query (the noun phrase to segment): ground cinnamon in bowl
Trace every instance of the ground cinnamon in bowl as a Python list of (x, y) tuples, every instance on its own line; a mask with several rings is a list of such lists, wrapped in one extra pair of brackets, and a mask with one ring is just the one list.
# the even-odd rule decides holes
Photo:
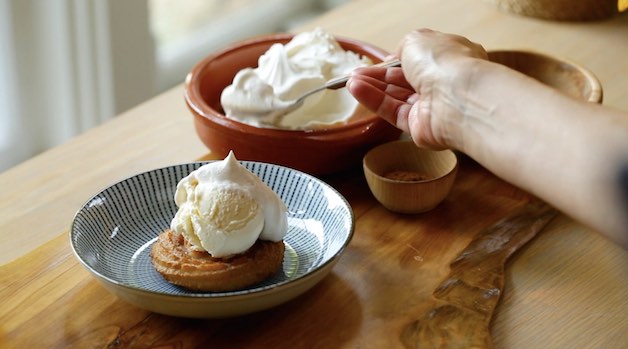
[(380, 145), (370, 150), (363, 159), (363, 168), (366, 181), (373, 195), (384, 207), (393, 212), (409, 214), (426, 212), (434, 208), (446, 198), (453, 184), (457, 170), (457, 156), (452, 150), (444, 150), (438, 151), (419, 148), (410, 140), (399, 140)]
[(433, 177), (423, 173), (412, 171), (394, 170), (384, 174), (384, 177), (389, 179), (398, 181), (417, 182), (432, 179)]

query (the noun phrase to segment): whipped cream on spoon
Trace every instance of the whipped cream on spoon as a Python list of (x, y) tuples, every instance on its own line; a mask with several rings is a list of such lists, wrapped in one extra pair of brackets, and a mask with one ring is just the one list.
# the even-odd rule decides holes
[[(279, 108), (269, 111), (268, 115), (273, 119), (273, 123), (278, 124), (281, 118), (291, 112), (302, 106), (306, 99), (312, 95), (327, 89), (338, 89), (346, 86), (346, 84), (350, 77), (350, 75), (345, 75), (328, 80), (325, 84), (309, 91), (292, 101), (282, 101), (276, 104)], [(386, 68), (391, 67), (398, 67), (401, 65), (401, 61), (397, 59), (393, 60), (387, 61), (373, 65), (373, 67), (382, 67)]]
[[(224, 88), (221, 95), (221, 104), (227, 117), (252, 126), (286, 129), (314, 129), (345, 122), (354, 116), (359, 104), (346, 89), (339, 89), (344, 85), (349, 74), (357, 68), (371, 66), (372, 62), (369, 57), (343, 48), (335, 38), (320, 27), (312, 31), (296, 34), (287, 44), (275, 43), (263, 54), (259, 57), (257, 66), (244, 68), (235, 75), (232, 84)], [(317, 89), (318, 92), (308, 93), (307, 97), (301, 98), (305, 93)], [(330, 81), (340, 79), (328, 85), (324, 86)]]
[[(238, 108), (250, 115), (254, 115), (259, 118), (260, 123), (276, 125), (280, 124), (283, 117), (301, 107), (307, 98), (315, 94), (325, 90), (335, 90), (346, 86), (350, 76), (349, 74), (343, 75), (326, 81), (323, 85), (307, 91), (297, 98), (289, 101), (285, 101), (278, 98), (271, 91), (264, 91), (264, 87), (269, 86), (255, 81), (255, 75), (248, 76), (244, 73), (240, 80), (249, 80), (244, 84), (261, 86), (257, 91), (263, 92), (258, 95), (248, 94), (235, 96), (238, 101)], [(373, 65), (373, 67), (381, 67), (385, 68), (401, 66), (401, 61), (397, 59), (383, 62)], [(228, 104), (229, 100), (223, 99), (223, 104)]]

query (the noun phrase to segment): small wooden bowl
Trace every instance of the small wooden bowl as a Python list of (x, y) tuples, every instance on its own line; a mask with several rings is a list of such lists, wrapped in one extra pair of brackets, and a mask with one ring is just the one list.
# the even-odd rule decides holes
[[(385, 207), (394, 212), (411, 214), (425, 212), (433, 209), (445, 199), (450, 192), (456, 176), (458, 165), (458, 161), (454, 152), (450, 150), (435, 151), (418, 148), (411, 140), (401, 140), (387, 143), (377, 146), (367, 153), (363, 159), (363, 169), (369, 187), (375, 198)], [(424, 177), (419, 180), (409, 180), (403, 177), (409, 177), (413, 176)]]
[(549, 20), (566, 21), (591, 21), (605, 19), (611, 17), (619, 12), (618, 0), (580, 0), (576, 1), (570, 0), (488, 0), (494, 3), (502, 10), (520, 15), (527, 16)]
[(509, 67), (531, 77), (572, 97), (595, 103), (601, 103), (603, 98), (602, 86), (596, 76), (589, 69), (570, 61), (531, 51), (519, 50), (488, 51), (489, 60)]

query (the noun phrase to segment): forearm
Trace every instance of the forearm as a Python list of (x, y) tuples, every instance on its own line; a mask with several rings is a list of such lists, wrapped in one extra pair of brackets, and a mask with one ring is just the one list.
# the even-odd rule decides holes
[(451, 99), (456, 100), (463, 116), (457, 130), (451, 130), (458, 135), (453, 146), (465, 152), (495, 174), (543, 199), (565, 213), (599, 231), (624, 246), (628, 246), (628, 208), (622, 198), (619, 181), (621, 171), (628, 167), (628, 119), (619, 112), (614, 112), (586, 102), (576, 102), (558, 92), (517, 73), (505, 69), (488, 62), (482, 62), (473, 66), (475, 72), (459, 95)]

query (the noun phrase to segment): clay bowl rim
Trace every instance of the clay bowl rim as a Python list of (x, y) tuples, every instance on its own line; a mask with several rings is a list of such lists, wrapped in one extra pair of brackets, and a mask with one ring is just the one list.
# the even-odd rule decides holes
[[(377, 179), (387, 183), (394, 184), (404, 185), (404, 186), (430, 183), (442, 180), (452, 175), (457, 173), (460, 161), (455, 151), (448, 149), (437, 150), (418, 147), (412, 140), (402, 140), (404, 139), (383, 143), (371, 149), (363, 156), (363, 170), (373, 175)], [(367, 163), (367, 157), (378, 148), (387, 146), (394, 143), (399, 144), (413, 144), (420, 152), (444, 152), (453, 155), (454, 163), (452, 168), (440, 175), (435, 177), (416, 181), (408, 181), (388, 178), (374, 171)]]
[[(313, 129), (288, 129), (257, 127), (228, 118), (223, 114), (206, 103), (200, 91), (200, 81), (202, 74), (209, 62), (238, 50), (243, 47), (255, 46), (264, 43), (270, 43), (281, 42), (286, 43), (296, 35), (289, 33), (281, 33), (258, 36), (240, 41), (207, 56), (197, 63), (187, 75), (184, 84), (184, 98), (188, 106), (198, 116), (235, 131), (248, 134), (252, 133), (261, 136), (288, 138), (300, 138), (304, 136), (313, 137), (340, 133), (357, 129), (368, 129), (370, 125), (381, 120), (375, 113), (361, 119), (341, 125), (331, 126)], [(381, 59), (376, 56), (387, 57), (389, 52), (379, 47), (361, 40), (333, 35), (342, 47), (345, 44), (360, 46), (364, 51), (376, 57), (368, 57), (376, 63)]]
[[(586, 81), (591, 88), (591, 92), (587, 99), (579, 98), (582, 100), (594, 103), (603, 103), (603, 87), (598, 77), (587, 67), (573, 60), (556, 56), (546, 53), (531, 49), (494, 49), (487, 51), (489, 61), (495, 63), (502, 64), (501, 62), (492, 60), (491, 57), (492, 54), (503, 54), (532, 56), (546, 60), (568, 65), (579, 71), (584, 76)], [(550, 86), (555, 89), (558, 89), (556, 87)]]

